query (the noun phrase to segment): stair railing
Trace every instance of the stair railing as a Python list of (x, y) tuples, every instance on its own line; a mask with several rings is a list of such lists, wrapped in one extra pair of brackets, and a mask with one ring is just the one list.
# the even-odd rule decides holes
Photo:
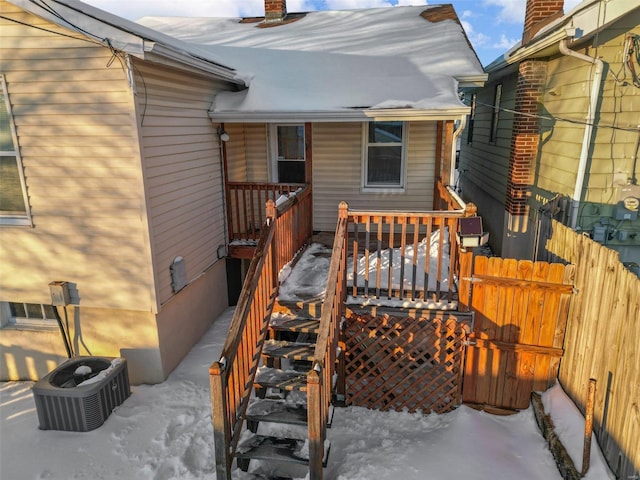
[(271, 199), (266, 202), (266, 219), (238, 301), (220, 359), (212, 364), (209, 369), (216, 464), (216, 473), (218, 480), (231, 480), (231, 468), (250, 400), (256, 373), (258, 369), (271, 315), (278, 293), (278, 272), (312, 236), (312, 225), (309, 220), (311, 208), (311, 186), (306, 186), (278, 205)]
[(336, 363), (339, 353), (339, 334), (346, 291), (347, 230), (348, 218), (348, 205), (342, 201), (339, 208), (339, 215), (333, 247), (319, 329), (311, 370), (307, 373), (307, 389), (309, 444), (309, 468), (310, 480), (321, 480), (323, 475), (323, 462), (325, 451), (326, 430), (329, 419), (333, 388), (334, 384), (338, 395), (344, 394), (344, 380), (343, 369)]
[(231, 480), (231, 467), (251, 395), (254, 378), (260, 363), (260, 358), (271, 314), (278, 290), (274, 245), (275, 222), (268, 218), (262, 233), (254, 257), (251, 262), (231, 323), (228, 335), (219, 360), (211, 365), (209, 371), (216, 464), (216, 478), (223, 480)]

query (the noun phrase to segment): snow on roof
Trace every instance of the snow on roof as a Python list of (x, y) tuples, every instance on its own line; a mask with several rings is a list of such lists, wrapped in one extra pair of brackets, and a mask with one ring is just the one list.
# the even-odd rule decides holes
[(421, 6), (309, 12), (298, 20), (273, 27), (263, 28), (256, 22), (244, 22), (238, 18), (145, 17), (138, 22), (205, 50), (236, 68), (249, 87), (248, 91), (226, 92), (217, 97), (212, 113), (213, 118), (229, 120), (236, 118), (249, 119), (283, 118), (299, 114), (321, 119), (389, 115), (390, 110), (408, 115), (462, 115), (469, 110), (458, 99), (458, 83), (483, 83), (486, 76), (458, 21), (450, 16), (431, 21), (420, 15), (427, 11), (439, 12), (448, 7)]
[(42, 3), (31, 0), (7, 0), (26, 11), (112, 47), (143, 59), (163, 59), (183, 68), (195, 68), (218, 76), (228, 80), (236, 80), (237, 76), (230, 67), (226, 66), (221, 59), (208, 52), (201, 51), (196, 47), (180, 40), (112, 14), (77, 0), (51, 0)]

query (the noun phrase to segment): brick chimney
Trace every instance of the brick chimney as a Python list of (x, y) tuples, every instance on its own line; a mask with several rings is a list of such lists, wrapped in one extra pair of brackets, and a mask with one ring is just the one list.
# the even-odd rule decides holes
[(286, 0), (264, 0), (265, 10), (265, 23), (271, 23), (282, 22), (285, 18), (287, 13)]
[(561, 17), (563, 13), (564, 0), (527, 0), (522, 42), (523, 45), (527, 45), (534, 35), (543, 27), (554, 20)]

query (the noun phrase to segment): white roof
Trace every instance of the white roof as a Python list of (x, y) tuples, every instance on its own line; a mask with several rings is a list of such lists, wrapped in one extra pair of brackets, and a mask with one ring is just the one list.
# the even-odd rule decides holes
[(177, 38), (236, 68), (239, 76), (249, 86), (248, 90), (218, 94), (211, 116), (219, 120), (263, 121), (307, 118), (311, 120), (361, 119), (369, 117), (424, 118), (450, 118), (465, 114), (469, 110), (458, 98), (458, 84), (483, 84), (486, 76), (458, 21), (449, 19), (431, 22), (420, 16), (433, 6), (420, 6), (334, 11), (309, 12), (298, 20), (272, 27), (261, 28), (258, 22), (247, 23), (238, 18), (145, 17), (138, 22)]
[(165, 64), (180, 68), (210, 73), (227, 80), (237, 81), (237, 74), (220, 59), (207, 52), (200, 51), (195, 47), (177, 39), (86, 4), (77, 0), (50, 0), (41, 3), (30, 0), (6, 0), (26, 11), (99, 42), (140, 58)]

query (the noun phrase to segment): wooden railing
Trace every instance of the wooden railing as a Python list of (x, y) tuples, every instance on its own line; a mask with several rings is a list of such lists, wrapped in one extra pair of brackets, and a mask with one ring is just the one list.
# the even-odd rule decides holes
[(226, 187), (227, 217), (230, 241), (245, 240), (257, 241), (260, 237), (260, 230), (267, 218), (264, 207), (268, 200), (277, 201), (280, 196), (289, 194), (305, 187), (303, 184), (258, 183), (240, 182), (229, 182)]
[(272, 200), (267, 200), (266, 213), (267, 218), (276, 218), (277, 225), (275, 237), (277, 267), (278, 271), (288, 262), (292, 260), (301, 247), (312, 237), (312, 198), (310, 186), (303, 186), (302, 190), (292, 195), (284, 202), (278, 205)]
[(435, 196), (434, 201), (434, 209), (439, 210), (449, 210), (447, 211), (463, 210), (466, 208), (466, 204), (459, 196), (453, 188), (449, 186), (445, 186), (439, 178), (436, 182)]
[(437, 211), (410, 213), (402, 212), (348, 212), (351, 263), (348, 274), (349, 294), (354, 298), (384, 301), (388, 303), (393, 300), (403, 304), (408, 301), (413, 302), (415, 307), (437, 304), (441, 308), (443, 303), (449, 303), (459, 300), (455, 277), (461, 265), (456, 236), (459, 218), (475, 215), (476, 208), (470, 203), (466, 208), (448, 211)]
[(209, 369), (217, 478), (227, 480), (231, 479), (231, 466), (242, 428), (262, 350), (270, 317), (277, 294), (277, 271), (275, 266), (274, 236), (276, 223), (268, 220), (263, 227), (262, 234), (245, 280), (243, 287), (219, 361), (214, 362)]
[(346, 291), (346, 284), (345, 280), (347, 260), (347, 203), (341, 202), (339, 212), (339, 217), (334, 242), (319, 330), (311, 369), (307, 375), (307, 389), (309, 440), (309, 472), (311, 480), (321, 480), (323, 472), (323, 459), (325, 452), (326, 431), (329, 418), (334, 385), (338, 396), (344, 396), (344, 363), (342, 355), (337, 363), (339, 352), (339, 331)]
[(260, 229), (259, 241), (244, 282), (220, 359), (212, 364), (209, 368), (217, 479), (231, 479), (231, 467), (245, 417), (268, 326), (278, 290), (278, 272), (311, 237), (311, 223), (308, 219), (311, 206), (310, 187), (278, 205), (271, 198), (267, 201), (265, 221)]

